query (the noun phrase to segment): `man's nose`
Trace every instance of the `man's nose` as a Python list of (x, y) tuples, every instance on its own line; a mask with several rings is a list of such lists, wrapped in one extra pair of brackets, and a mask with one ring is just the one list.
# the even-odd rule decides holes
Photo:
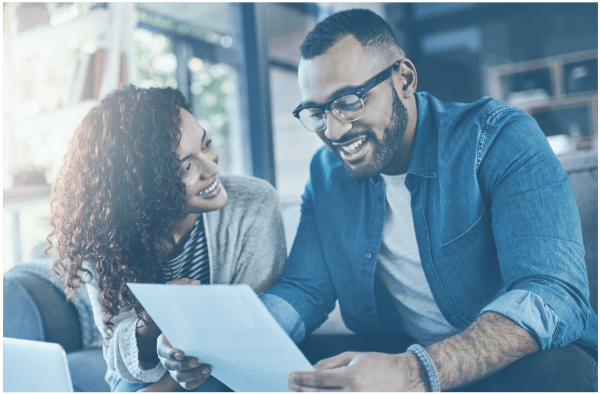
[(352, 122), (344, 122), (338, 119), (331, 111), (327, 111), (326, 116), (326, 128), (324, 132), (325, 136), (330, 140), (337, 141), (352, 128)]

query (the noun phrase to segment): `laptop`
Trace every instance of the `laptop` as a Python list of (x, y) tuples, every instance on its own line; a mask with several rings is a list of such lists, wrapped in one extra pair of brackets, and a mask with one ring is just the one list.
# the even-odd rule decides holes
[(66, 354), (61, 344), (10, 338), (3, 337), (3, 392), (72, 392), (73, 390)]

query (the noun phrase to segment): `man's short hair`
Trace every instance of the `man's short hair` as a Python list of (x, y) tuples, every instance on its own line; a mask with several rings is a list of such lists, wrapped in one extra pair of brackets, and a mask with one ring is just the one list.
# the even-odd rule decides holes
[(392, 46), (397, 48), (404, 57), (404, 55), (399, 45), (396, 37), (388, 23), (382, 18), (370, 10), (362, 9), (352, 9), (339, 12), (331, 15), (317, 24), (313, 30), (307, 36), (301, 47), (301, 54), (302, 58), (307, 60), (323, 54), (339, 40), (351, 33), (363, 46), (378, 48), (383, 48)]

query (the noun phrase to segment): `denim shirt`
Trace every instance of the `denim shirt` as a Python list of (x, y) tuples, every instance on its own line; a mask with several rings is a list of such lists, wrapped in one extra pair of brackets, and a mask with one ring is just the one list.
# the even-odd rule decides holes
[[(418, 115), (413, 152), (405, 182), (411, 194), (411, 206), (421, 263), (435, 300), (448, 322), (459, 330), (465, 328), (485, 311), (494, 311), (507, 317), (536, 337), (542, 350), (564, 346), (576, 340), (597, 350), (597, 317), (590, 305), (580, 218), (569, 180), (536, 122), (522, 111), (494, 99), (484, 99), (471, 104), (443, 103), (427, 93), (415, 93)], [(347, 174), (342, 161), (324, 146), (315, 153), (310, 166), (310, 178), (302, 198), (300, 225), (284, 270), (274, 287), (260, 297), (291, 338), (298, 342), (324, 322), (338, 299), (343, 320), (348, 328), (357, 333), (402, 333), (398, 313), (389, 294), (374, 274), (383, 231), (386, 205), (384, 185), (375, 178), (359, 181)]]

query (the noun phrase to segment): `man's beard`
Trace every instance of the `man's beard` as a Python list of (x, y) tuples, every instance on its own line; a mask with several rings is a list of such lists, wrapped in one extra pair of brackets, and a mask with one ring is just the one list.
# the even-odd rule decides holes
[(373, 161), (355, 168), (351, 168), (346, 162), (342, 160), (349, 174), (358, 180), (369, 178), (376, 176), (386, 169), (393, 161), (401, 147), (408, 123), (408, 111), (400, 99), (392, 84), (392, 93), (393, 97), (392, 112), (388, 125), (384, 131), (382, 140), (379, 140), (373, 132), (369, 130), (366, 134), (373, 144)]

